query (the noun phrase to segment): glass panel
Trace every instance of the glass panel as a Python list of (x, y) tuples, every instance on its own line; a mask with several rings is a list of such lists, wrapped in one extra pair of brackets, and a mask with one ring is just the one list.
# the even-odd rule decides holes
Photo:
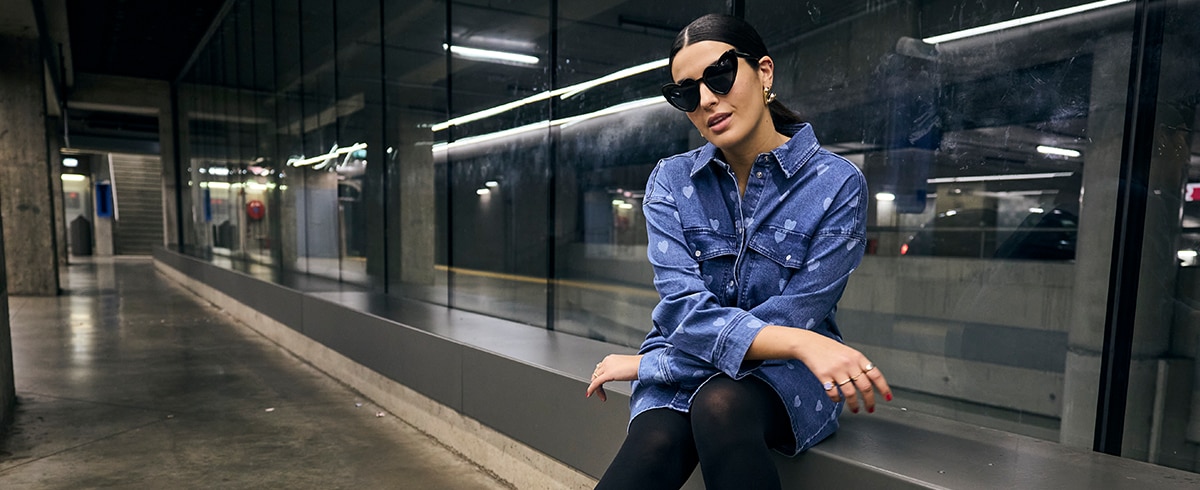
[(628, 346), (638, 346), (649, 330), (651, 313), (659, 298), (652, 284), (653, 273), (646, 257), (646, 227), (641, 210), (641, 200), (649, 174), (658, 160), (699, 146), (704, 142), (684, 115), (667, 105), (659, 88), (671, 78), (664, 63), (676, 33), (695, 18), (706, 13), (725, 11), (725, 1), (612, 2), (604, 3), (573, 1), (560, 3), (557, 78), (561, 88), (588, 86), (617, 72), (630, 74), (556, 100), (556, 118), (566, 123), (558, 126), (555, 199), (556, 246), (555, 255), (555, 329)]
[[(446, 228), (452, 306), (542, 326), (547, 325), (547, 285), (549, 248), (548, 211), (551, 185), (549, 133), (546, 128), (550, 107), (547, 101), (530, 101), (496, 116), (459, 124), (435, 134), (434, 159), (443, 180), (437, 183), (440, 226)], [(550, 40), (549, 2), (542, 0), (509, 1), (480, 7), (472, 2), (451, 2), (451, 117), (464, 117), (549, 90)], [(494, 139), (501, 130), (508, 131), (505, 138)]]
[(303, 102), (303, 119), (299, 121), (303, 144), (302, 161), (292, 163), (301, 180), (301, 192), (295, 194), (300, 200), (297, 206), (301, 213), (302, 230), (300, 238), (304, 241), (309, 273), (335, 279), (340, 278), (342, 224), (339, 218), (338, 175), (326, 169), (339, 163), (336, 153), (338, 147), (335, 73), (333, 60), (334, 46), (333, 3), (329, 0), (300, 0), (301, 72), (300, 80)]
[(1196, 80), (1200, 78), (1200, 66), (1194, 61), (1200, 42), (1196, 26), (1200, 24), (1200, 5), (1196, 2), (1171, 2), (1166, 12), (1166, 24), (1162, 46), (1148, 198), (1132, 356), (1122, 455), (1193, 472), (1200, 470), (1200, 366), (1196, 359), (1200, 340), (1200, 273), (1197, 258), (1200, 242), (1200, 139), (1195, 136), (1200, 111)]
[(274, 50), (272, 1), (268, 0), (251, 0), (244, 3), (247, 16), (242, 18), (243, 32), (248, 32), (250, 37), (249, 48), (243, 51), (251, 61), (248, 72), (250, 89), (246, 99), (248, 117), (255, 144), (250, 150), (251, 157), (247, 164), (247, 202), (245, 211), (248, 223), (251, 260), (265, 264), (277, 264), (279, 255), (280, 220), (277, 181), (283, 163), (277, 159), (274, 85)]
[[(383, 290), (385, 236), (383, 228), (385, 208), (382, 201), (385, 146), (383, 142), (383, 113), (380, 32), (380, 2), (376, 0), (343, 0), (336, 3), (337, 35), (337, 80), (338, 152), (345, 152), (338, 157), (337, 166), (325, 169), (336, 174), (341, 228), (342, 279), (349, 282), (370, 283)], [(373, 213), (369, 209), (382, 210)]]
[(1111, 251), (1114, 195), (1119, 159), (1130, 56), (1132, 5), (1119, 5), (956, 39), (934, 38), (1083, 2), (1012, 3), (943, 1), (929, 3), (817, 2), (800, 11), (779, 3), (755, 2), (747, 5), (747, 19), (760, 29), (777, 64), (774, 90), (782, 101), (809, 118), (822, 145), (861, 166), (872, 192), (868, 213), (868, 254), (851, 279), (836, 313), (844, 336), (883, 369), (897, 393), (897, 406), (1083, 447), (1092, 446), (1103, 316)]
[[(433, 126), (446, 120), (448, 114), (446, 57), (442, 45), (446, 30), (446, 8), (386, 2), (384, 6), (384, 45), (387, 111), (386, 122), (386, 193), (387, 245), (389, 293), (441, 304), (449, 302), (445, 247), (447, 234), (442, 215), (445, 191), (435, 189), (435, 166), (431, 143), (434, 139)], [(443, 174), (437, 181), (439, 186), (445, 186), (444, 165), (437, 168)]]
[(279, 200), (280, 238), (282, 269), (303, 272), (308, 272), (306, 229), (304, 218), (304, 182), (302, 169), (289, 166), (288, 162), (304, 158), (302, 131), (303, 120), (301, 42), (299, 0), (274, 0), (275, 92), (276, 159), (280, 167), (278, 184)]

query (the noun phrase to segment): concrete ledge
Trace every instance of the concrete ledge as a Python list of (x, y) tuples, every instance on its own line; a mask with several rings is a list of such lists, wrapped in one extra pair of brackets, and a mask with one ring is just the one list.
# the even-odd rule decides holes
[[(582, 398), (592, 365), (606, 353), (623, 350), (613, 345), (430, 304), (353, 291), (301, 292), (169, 251), (155, 251), (156, 266), (162, 273), (224, 309), (246, 325), (367, 396), (391, 412), (520, 488), (591, 488), (621, 444), (628, 415), (628, 387), (612, 387), (608, 404)], [(902, 399), (870, 416), (844, 416), (839, 433), (798, 458), (775, 458), (786, 488), (848, 487), (853, 488), (1024, 488), (1095, 489), (1198, 488), (1199, 475), (902, 410)], [(696, 475), (685, 488), (703, 488)]]

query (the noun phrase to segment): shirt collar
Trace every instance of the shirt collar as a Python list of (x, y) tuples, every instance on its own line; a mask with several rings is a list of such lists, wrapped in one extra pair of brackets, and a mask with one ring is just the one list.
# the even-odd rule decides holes
[[(785, 126), (778, 128), (782, 134), (790, 136), (790, 140), (769, 152), (787, 177), (791, 178), (819, 149), (819, 145), (812, 128), (807, 122), (802, 124)], [(702, 169), (710, 164), (727, 165), (717, 158), (718, 148), (710, 142), (699, 149), (691, 174), (693, 177)]]

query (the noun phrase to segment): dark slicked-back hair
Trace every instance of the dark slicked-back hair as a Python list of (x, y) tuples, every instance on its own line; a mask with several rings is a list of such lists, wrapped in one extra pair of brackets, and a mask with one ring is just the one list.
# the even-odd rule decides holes
[[(739, 51), (758, 59), (770, 55), (761, 37), (751, 25), (739, 18), (722, 14), (708, 14), (694, 20), (677, 35), (672, 45), (669, 60), (672, 65), (676, 54), (685, 47), (703, 41), (715, 41), (729, 44)], [(804, 123), (803, 118), (776, 99), (768, 105), (773, 123), (777, 128), (789, 125)], [(757, 70), (757, 63), (745, 60), (753, 65)]]

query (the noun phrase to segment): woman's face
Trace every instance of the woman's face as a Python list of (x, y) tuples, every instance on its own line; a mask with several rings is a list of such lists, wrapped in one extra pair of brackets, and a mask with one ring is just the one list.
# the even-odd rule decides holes
[[(747, 142), (761, 138), (764, 131), (775, 132), (763, 96), (763, 88), (771, 86), (773, 67), (770, 58), (765, 57), (757, 63), (744, 61), (740, 56), (737, 60), (738, 71), (732, 89), (725, 95), (714, 94), (706, 84), (700, 83), (700, 103), (696, 110), (688, 113), (689, 119), (706, 139), (721, 149), (733, 148)], [(701, 41), (682, 48), (676, 55), (672, 63), (672, 77), (676, 83), (687, 79), (698, 80), (702, 78), (704, 70), (718, 60), (721, 55), (733, 48), (730, 44), (714, 41)]]

